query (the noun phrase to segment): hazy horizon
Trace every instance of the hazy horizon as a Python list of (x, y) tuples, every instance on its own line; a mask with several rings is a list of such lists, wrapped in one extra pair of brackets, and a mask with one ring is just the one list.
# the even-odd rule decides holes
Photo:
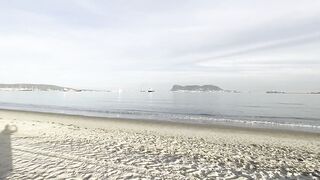
[(320, 91), (320, 55), (318, 51), (320, 47), (320, 1), (310, 0), (302, 2), (297, 0), (271, 1), (255, 1), (251, 0), (235, 1), (134, 1), (88, 1), (84, 0), (74, 1), (18, 1), (0, 1), (0, 40), (0, 83), (29, 83), (50, 84), (78, 88), (98, 89), (115, 88), (143, 88), (168, 89), (175, 84), (212, 84), (227, 89), (250, 91), (280, 90), (287, 91)]

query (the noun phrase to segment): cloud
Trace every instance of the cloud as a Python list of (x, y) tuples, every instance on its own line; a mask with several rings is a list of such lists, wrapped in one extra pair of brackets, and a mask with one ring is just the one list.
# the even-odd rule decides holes
[(298, 76), (306, 78), (310, 76), (316, 76), (315, 80), (320, 80), (319, 57), (318, 52), (320, 39), (320, 2), (312, 0), (302, 1), (285, 0), (280, 2), (275, 0), (260, 2), (249, 0), (239, 2), (233, 1), (156, 1), (88, 1), (84, 0), (76, 1), (32, 1), (24, 2), (12, 0), (0, 2), (0, 21), (2, 25), (0, 29), (0, 81), (13, 82), (33, 81), (46, 83), (67, 84), (74, 86), (105, 86), (105, 84), (120, 84), (153, 82), (155, 77), (165, 83), (178, 83), (182, 81), (214, 83), (213, 80), (221, 82), (227, 81), (241, 73), (249, 79), (262, 78), (273, 74), (274, 83), (286, 73), (288, 80)]

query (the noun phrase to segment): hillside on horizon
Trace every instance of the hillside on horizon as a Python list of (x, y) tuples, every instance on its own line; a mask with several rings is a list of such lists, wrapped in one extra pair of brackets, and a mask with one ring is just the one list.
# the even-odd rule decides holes
[(17, 83), (13, 84), (0, 84), (0, 89), (13, 90), (30, 91), (38, 90), (39, 91), (82, 91), (77, 89), (72, 88), (59, 86), (55, 85), (45, 84), (34, 84), (20, 83)]

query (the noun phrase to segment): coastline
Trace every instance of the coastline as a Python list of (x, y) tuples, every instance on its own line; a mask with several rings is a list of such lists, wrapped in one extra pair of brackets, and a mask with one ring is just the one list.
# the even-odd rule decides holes
[[(223, 125), (210, 125), (159, 121), (89, 117), (83, 116), (8, 110), (0, 110), (0, 123), (1, 131), (6, 124), (18, 126), (19, 131), (11, 136), (13, 170), (7, 177), (12, 178), (31, 178), (40, 177), (47, 178), (51, 176), (55, 178), (73, 177), (112, 178), (121, 177), (144, 178), (157, 177), (178, 179), (191, 178), (255, 178), (305, 178), (320, 177), (319, 169), (320, 165), (320, 133), (273, 129), (239, 127)], [(57, 163), (62, 164), (65, 169), (58, 169)], [(31, 162), (23, 161), (25, 159), (37, 159)], [(40, 171), (36, 168), (29, 167), (42, 167)]]
[(168, 120), (133, 118), (105, 117), (101, 116), (89, 115), (74, 114), (54, 112), (38, 111), (26, 110), (6, 109), (0, 108), (0, 113), (6, 113), (11, 112), (26, 115), (26, 114), (33, 115), (41, 115), (49, 117), (60, 117), (64, 118), (63, 123), (70, 119), (77, 118), (83, 122), (79, 124), (74, 121), (68, 121), (75, 125), (80, 125), (84, 123), (86, 126), (90, 126), (90, 122), (94, 121), (100, 123), (110, 123), (121, 124), (125, 123), (138, 125), (141, 124), (144, 126), (161, 126), (169, 128), (172, 127), (181, 127), (189, 129), (192, 128), (200, 130), (229, 130), (245, 132), (255, 132), (264, 133), (272, 135), (277, 134), (298, 135), (302, 135), (320, 136), (320, 131), (313, 131), (302, 129), (283, 127), (277, 125), (273, 126), (268, 125), (264, 126), (253, 125), (251, 126), (247, 123), (231, 122), (220, 122), (204, 123), (200, 123), (189, 121), (186, 122), (173, 120)]

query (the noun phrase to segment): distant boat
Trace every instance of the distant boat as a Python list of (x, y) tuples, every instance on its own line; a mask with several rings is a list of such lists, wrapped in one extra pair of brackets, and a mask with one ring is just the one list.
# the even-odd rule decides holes
[(140, 90), (140, 92), (149, 92), (147, 93), (155, 92), (155, 90), (154, 90), (151, 88), (147, 90)]

